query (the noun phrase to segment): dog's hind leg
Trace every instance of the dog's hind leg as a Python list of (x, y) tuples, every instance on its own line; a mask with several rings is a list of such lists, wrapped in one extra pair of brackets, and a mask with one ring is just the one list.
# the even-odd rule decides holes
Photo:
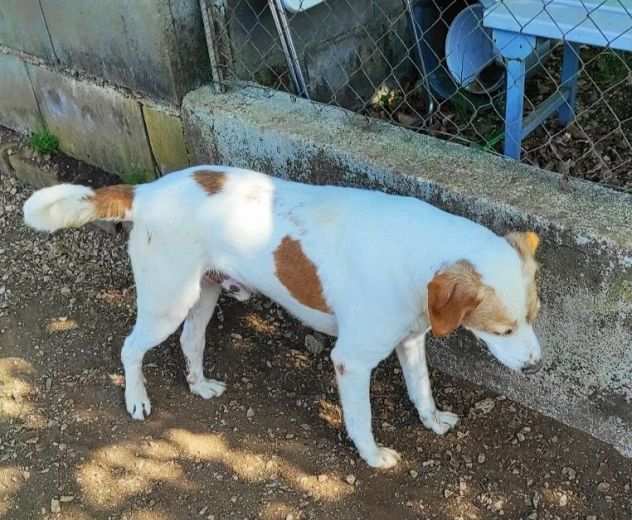
[(206, 328), (213, 314), (221, 289), (221, 285), (203, 280), (200, 296), (196, 304), (191, 308), (184, 324), (180, 340), (187, 367), (187, 379), (191, 392), (207, 399), (221, 395), (225, 389), (225, 384), (220, 381), (205, 378), (203, 372), (203, 359), (205, 343), (205, 334)]
[(147, 351), (158, 345), (174, 332), (183, 321), (200, 296), (200, 268), (190, 259), (196, 259), (194, 254), (175, 256), (173, 251), (178, 251), (178, 247), (160, 242), (160, 236), (156, 236), (152, 242), (150, 233), (141, 225), (135, 225), (131, 234), (129, 248), (137, 291), (137, 321), (131, 333), (125, 340), (121, 355), (125, 373), (125, 398), (127, 410), (134, 419), (141, 420), (151, 412), (151, 405), (146, 391), (142, 369), (143, 357)]
[(125, 375), (125, 398), (127, 410), (133, 419), (142, 420), (151, 413), (151, 405), (147, 393), (142, 368), (143, 357), (147, 351), (158, 345), (177, 329), (183, 318), (176, 315), (162, 314), (152, 314), (146, 313), (139, 316), (131, 333), (125, 340), (121, 354)]

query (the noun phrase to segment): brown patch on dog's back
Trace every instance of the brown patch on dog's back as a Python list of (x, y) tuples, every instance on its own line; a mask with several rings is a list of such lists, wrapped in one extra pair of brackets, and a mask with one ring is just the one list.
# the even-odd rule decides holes
[(88, 199), (93, 202), (95, 209), (95, 214), (98, 219), (106, 220), (111, 219), (125, 219), (131, 210), (133, 205), (135, 187), (131, 185), (123, 185), (121, 184), (100, 188), (96, 190), (93, 196)]
[(226, 181), (226, 176), (224, 172), (211, 170), (198, 170), (193, 175), (195, 180), (209, 196), (219, 193), (222, 189)]
[(274, 256), (276, 272), (277, 277), (295, 299), (305, 306), (326, 313), (331, 312), (325, 300), (316, 267), (310, 259), (305, 255), (299, 241), (286, 236), (275, 251)]

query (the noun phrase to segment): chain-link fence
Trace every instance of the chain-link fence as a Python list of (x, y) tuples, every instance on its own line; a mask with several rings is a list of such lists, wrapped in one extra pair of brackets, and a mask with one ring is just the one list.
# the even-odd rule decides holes
[[(214, 78), (218, 85), (247, 81), (269, 88), (287, 91), (322, 103), (338, 105), (373, 118), (383, 119), (410, 129), (498, 153), (508, 153), (527, 162), (559, 173), (581, 177), (632, 193), (632, 51), (632, 0), (443, 0), (202, 0)], [(514, 152), (506, 145), (514, 136)]]

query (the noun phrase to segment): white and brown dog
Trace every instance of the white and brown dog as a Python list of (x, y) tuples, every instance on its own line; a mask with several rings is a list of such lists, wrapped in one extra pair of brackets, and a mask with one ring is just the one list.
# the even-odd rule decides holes
[(243, 169), (215, 166), (197, 166), (173, 173), (146, 185), (108, 187), (95, 190), (78, 185), (58, 185), (35, 192), (24, 205), (24, 221), (36, 230), (49, 231), (82, 225), (95, 220), (132, 221), (129, 249), (137, 290), (137, 321), (124, 343), (121, 355), (126, 379), (125, 402), (131, 417), (141, 420), (152, 411), (142, 372), (143, 354), (166, 339), (184, 321), (181, 343), (188, 369), (187, 380), (192, 392), (206, 399), (223, 394), (225, 383), (203, 376), (205, 330), (212, 316), (222, 287), (244, 299), (254, 290), (272, 299), (312, 328), (338, 338), (331, 357), (335, 369), (346, 429), (362, 457), (370, 466), (386, 468), (397, 464), (399, 453), (376, 444), (371, 428), (370, 381), (371, 371), (395, 349), (405, 376), (408, 392), (424, 426), (442, 435), (457, 423), (457, 415), (436, 409), (431, 390), (425, 351), (425, 332), (443, 337), (462, 325), (485, 342), (496, 359), (514, 370), (533, 371), (541, 365), (541, 349), (532, 326), (539, 309), (534, 254), (539, 241), (535, 233), (511, 233), (504, 238), (471, 221), (440, 210), (420, 200), (357, 189), (294, 183)]

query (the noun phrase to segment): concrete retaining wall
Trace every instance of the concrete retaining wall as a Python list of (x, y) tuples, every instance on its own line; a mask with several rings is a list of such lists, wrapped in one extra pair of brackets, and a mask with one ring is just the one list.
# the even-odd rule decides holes
[(186, 96), (183, 111), (186, 138), (195, 161), (250, 167), (276, 175), (318, 184), (328, 183), (366, 187), (419, 197), (452, 212), (472, 218), (501, 233), (517, 229), (533, 229), (542, 235), (543, 244), (537, 256), (542, 265), (540, 280), (543, 308), (536, 326), (545, 350), (545, 369), (531, 378), (510, 372), (493, 361), (469, 335), (463, 332), (441, 343), (434, 340), (430, 350), (431, 363), (437, 367), (503, 393), (524, 404), (611, 443), (627, 456), (632, 456), (632, 197), (594, 185), (572, 180), (572, 192), (560, 191), (559, 176), (378, 122), (372, 122), (340, 109), (316, 106), (280, 93), (270, 96), (252, 88), (217, 96), (205, 87)]
[[(210, 66), (198, 0), (159, 0), (91, 2), (80, 0), (5, 0), (0, 7), (0, 124), (22, 132), (47, 127), (59, 137), (62, 149), (69, 154), (115, 173), (139, 169), (164, 172), (188, 164), (188, 156), (184, 147), (180, 118), (180, 103), (185, 93), (210, 80)], [(165, 159), (164, 142), (176, 142)], [(144, 114), (152, 114), (151, 122), (145, 121)]]

